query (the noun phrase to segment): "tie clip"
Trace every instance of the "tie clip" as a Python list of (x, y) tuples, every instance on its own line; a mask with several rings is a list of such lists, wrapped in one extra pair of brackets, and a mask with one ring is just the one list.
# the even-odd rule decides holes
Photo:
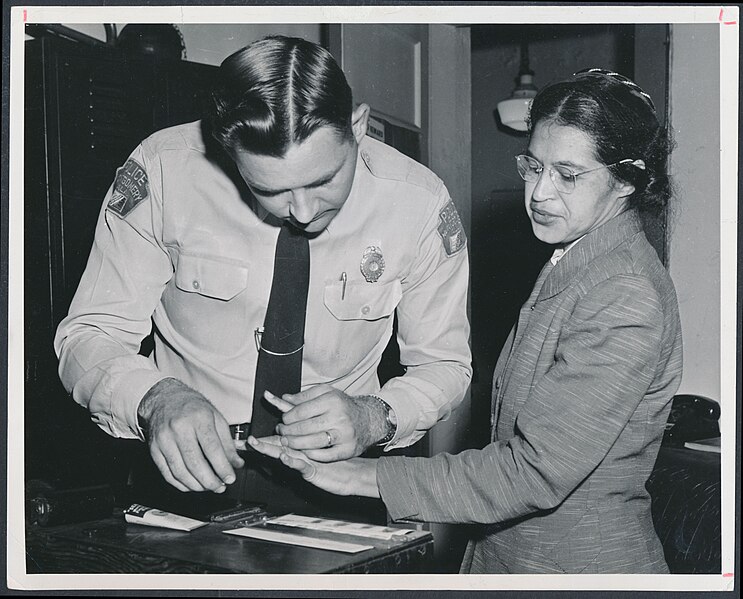
[(262, 351), (268, 354), (275, 356), (287, 356), (292, 355), (302, 350), (304, 346), (304, 343), (298, 348), (289, 352), (282, 353), (280, 352), (274, 352), (263, 347), (261, 342), (262, 340), (262, 336), (264, 331), (264, 327), (257, 327), (254, 331), (254, 336), (255, 340), (256, 348), (258, 352)]

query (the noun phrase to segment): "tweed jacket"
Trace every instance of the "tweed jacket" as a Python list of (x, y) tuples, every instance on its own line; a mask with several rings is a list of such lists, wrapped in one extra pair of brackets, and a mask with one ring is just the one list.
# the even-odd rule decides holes
[(380, 492), (392, 517), (473, 525), (461, 572), (465, 573), (667, 573), (661, 545), (654, 531), (646, 483), (655, 462), (672, 398), (680, 382), (682, 367), (681, 333), (676, 294), (669, 276), (647, 240), (635, 213), (629, 210), (586, 235), (554, 266), (547, 262), (502, 351), (494, 372), (492, 411), (492, 442), (483, 449), (424, 458), (383, 457), (376, 466)]

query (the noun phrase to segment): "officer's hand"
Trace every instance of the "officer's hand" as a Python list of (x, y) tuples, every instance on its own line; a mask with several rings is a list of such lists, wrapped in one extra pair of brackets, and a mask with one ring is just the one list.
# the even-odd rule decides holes
[(373, 459), (357, 458), (345, 461), (332, 463), (323, 463), (309, 459), (305, 453), (277, 444), (274, 437), (268, 437), (259, 439), (249, 436), (248, 443), (257, 451), (265, 455), (278, 459), (287, 466), (301, 473), (304, 479), (319, 488), (338, 495), (355, 495), (371, 497), (379, 497), (379, 492), (377, 484), (376, 467), (377, 460)]
[(264, 393), (265, 399), (283, 411), (282, 422), (276, 429), (284, 446), (302, 451), (311, 460), (326, 462), (342, 460), (357, 456), (385, 435), (386, 429), (385, 415), (378, 402), (365, 396), (351, 396), (328, 385), (318, 385), (306, 391), (295, 394), (286, 394), (279, 398), (268, 392)]
[(143, 421), (151, 456), (165, 479), (180, 491), (203, 491), (208, 490), (219, 493), (224, 492), (227, 486), (236, 480), (234, 469), (243, 467), (244, 463), (237, 453), (229, 432), (229, 426), (222, 416), (204, 396), (176, 379), (168, 378), (159, 382), (150, 389), (139, 404), (138, 414)]

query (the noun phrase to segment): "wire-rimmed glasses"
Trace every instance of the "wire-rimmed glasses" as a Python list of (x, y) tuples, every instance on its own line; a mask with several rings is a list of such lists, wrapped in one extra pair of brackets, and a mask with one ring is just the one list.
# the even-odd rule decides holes
[[(576, 173), (564, 166), (556, 165), (549, 167), (548, 171), (550, 179), (558, 192), (568, 194), (574, 191), (576, 184), (576, 179), (581, 176), (595, 171), (623, 164), (631, 164), (636, 167), (644, 169), (645, 165), (643, 161), (630, 158), (627, 158), (608, 165), (603, 165), (584, 171)], [(524, 154), (516, 155), (517, 169), (519, 174), (524, 181), (531, 182), (537, 182), (545, 167), (540, 161), (530, 156)]]

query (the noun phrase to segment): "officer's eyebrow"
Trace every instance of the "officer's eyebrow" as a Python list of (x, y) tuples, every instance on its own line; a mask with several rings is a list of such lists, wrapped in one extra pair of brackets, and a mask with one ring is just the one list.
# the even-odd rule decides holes
[[(255, 185), (246, 180), (246, 182), (252, 191), (261, 195), (271, 196), (278, 195), (291, 189), (286, 189), (268, 190)], [(323, 186), (332, 181), (341, 168), (323, 178), (304, 186), (304, 188), (312, 189)]]

